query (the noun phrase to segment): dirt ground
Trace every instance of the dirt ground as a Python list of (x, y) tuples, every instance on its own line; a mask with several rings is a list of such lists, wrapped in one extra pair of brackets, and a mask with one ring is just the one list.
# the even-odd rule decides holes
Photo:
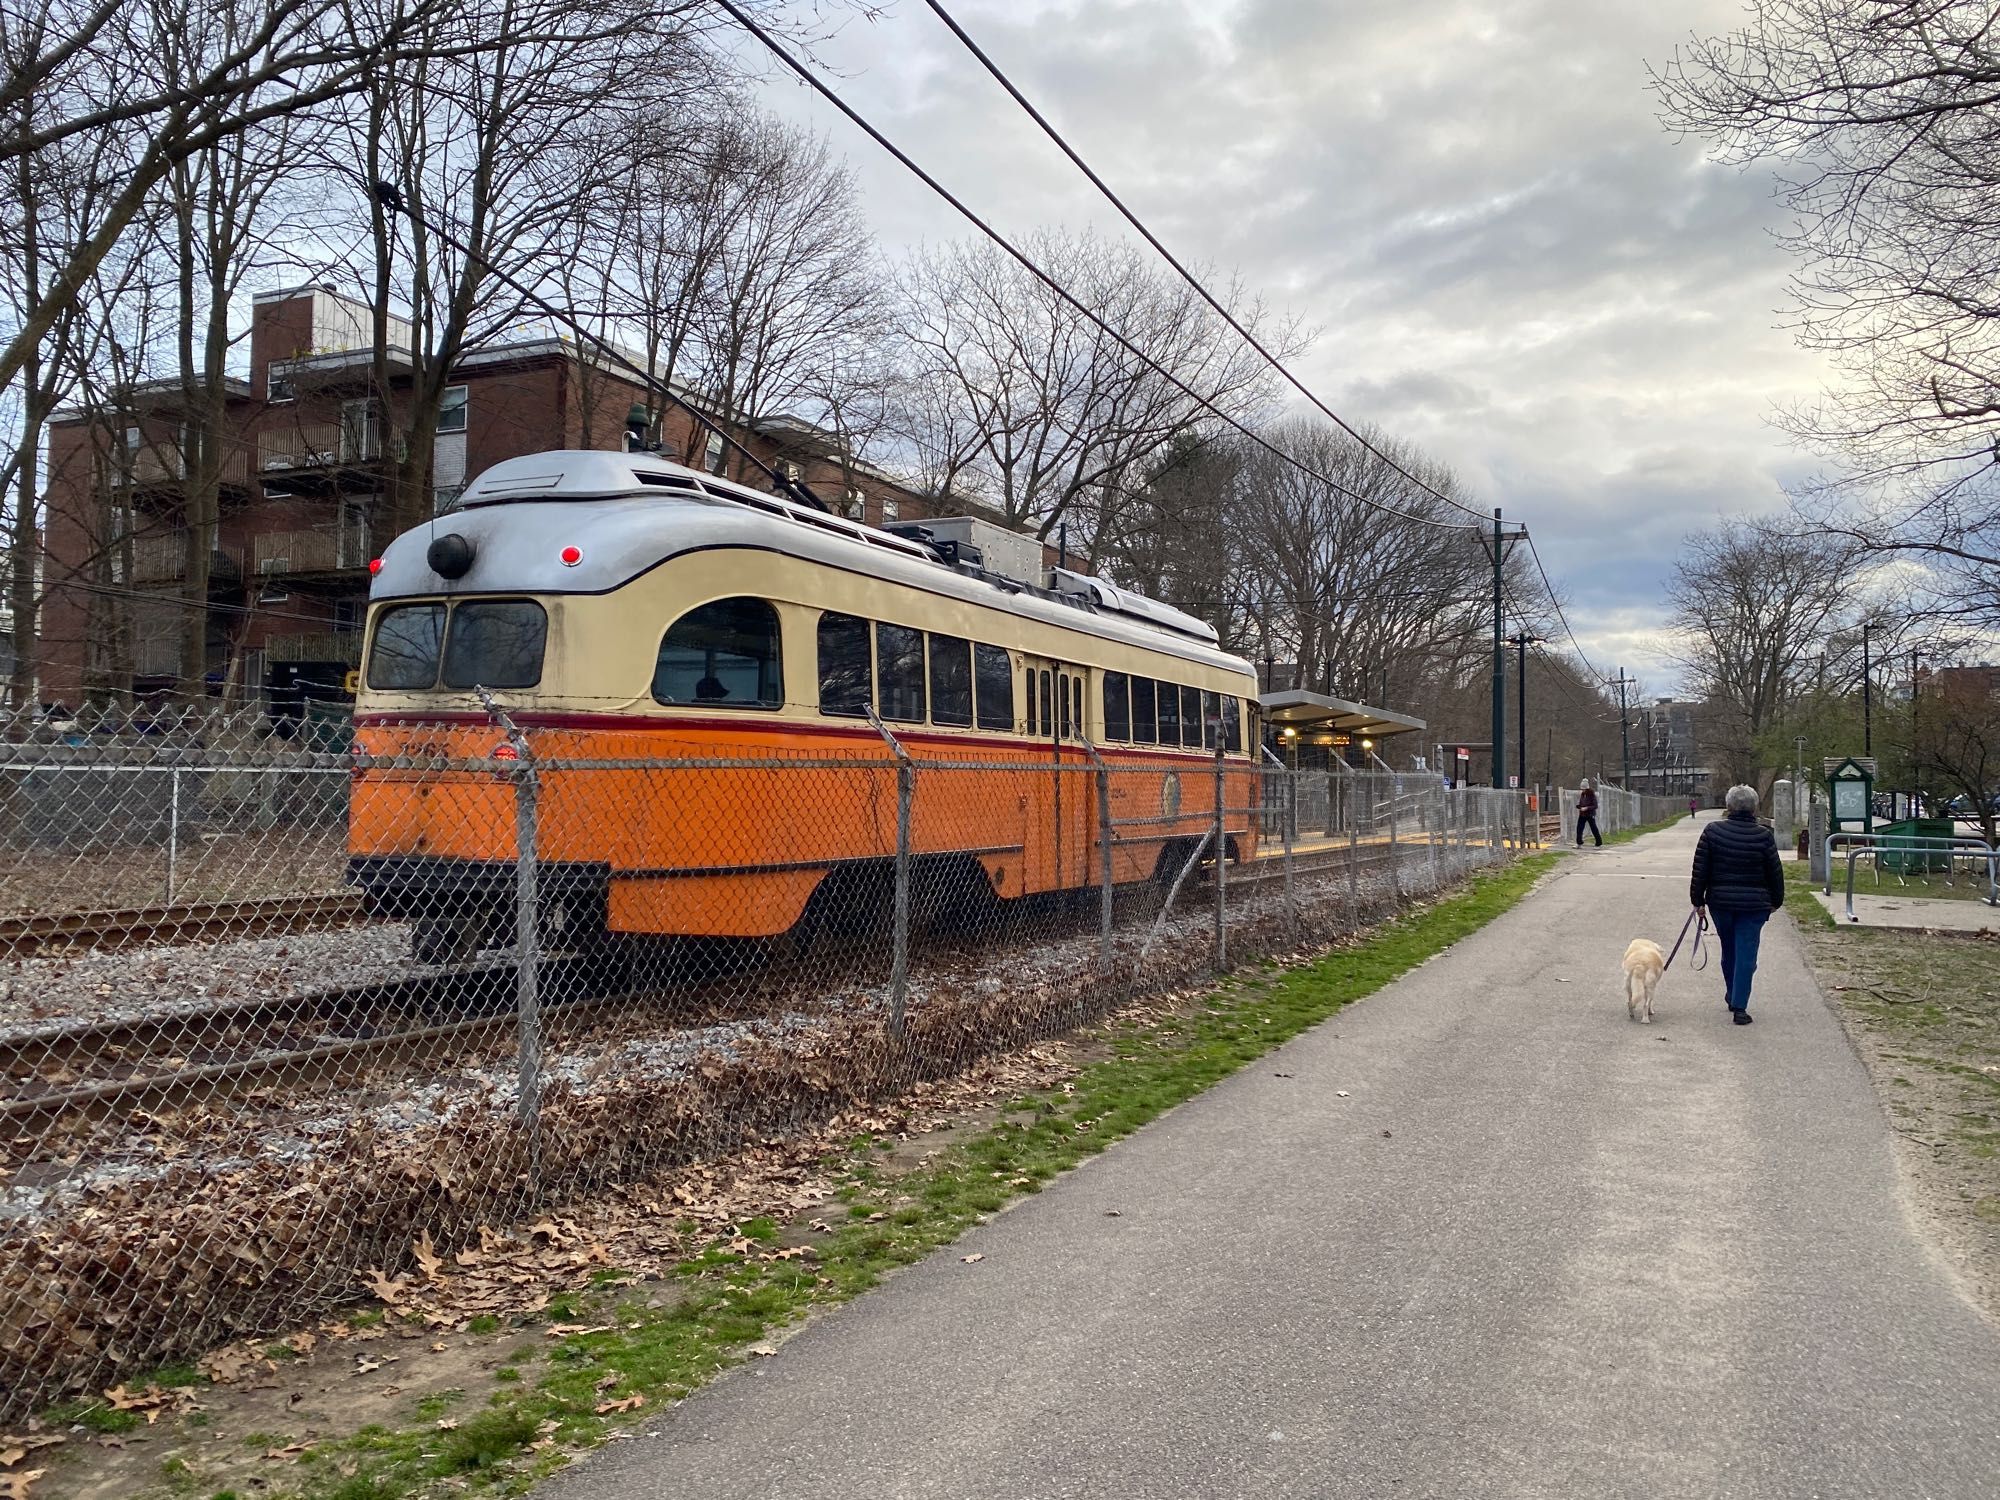
[(2000, 942), (1980, 937), (1801, 925), (1802, 935), (1818, 978), (1877, 1084), (1889, 1122), (1896, 1133), (1917, 1209), (1936, 1226), (1939, 1241), (1978, 1302), (2000, 1319)]

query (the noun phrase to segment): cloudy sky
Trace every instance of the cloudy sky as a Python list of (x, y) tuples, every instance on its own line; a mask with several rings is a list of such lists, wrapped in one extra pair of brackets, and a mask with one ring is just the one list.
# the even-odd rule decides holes
[[(1767, 425), (1772, 403), (1812, 393), (1823, 373), (1779, 328), (1786, 260), (1768, 238), (1777, 218), (1767, 178), (1704, 162), (1702, 150), (1661, 130), (1646, 73), (1692, 31), (1722, 32), (1742, 16), (1734, 0), (1175, 0), (946, 0), (954, 14), (1177, 253), (1239, 270), (1250, 286), (1321, 330), (1297, 371), (1338, 412), (1404, 434), (1456, 466), (1478, 499), (1531, 526), (1595, 666), (1632, 668), (1663, 692), (1674, 675), (1658, 654), (1662, 581), (1685, 531), (1781, 504), (1781, 486), (1810, 467)], [(1124, 229), (919, 0), (897, 0), (881, 20), (852, 22), (823, 52), (848, 100), (1009, 233), (1052, 222)], [(855, 165), (876, 230), (890, 248), (964, 233), (952, 213), (796, 84), (770, 83), (773, 106), (821, 125)]]

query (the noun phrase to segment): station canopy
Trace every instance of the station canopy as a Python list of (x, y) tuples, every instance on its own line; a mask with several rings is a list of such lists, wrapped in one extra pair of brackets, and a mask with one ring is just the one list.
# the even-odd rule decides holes
[(1276, 730), (1293, 729), (1300, 741), (1314, 742), (1327, 735), (1326, 743), (1350, 743), (1364, 738), (1379, 742), (1389, 736), (1426, 730), (1426, 721), (1394, 712), (1301, 689), (1266, 693), (1259, 699), (1266, 725)]

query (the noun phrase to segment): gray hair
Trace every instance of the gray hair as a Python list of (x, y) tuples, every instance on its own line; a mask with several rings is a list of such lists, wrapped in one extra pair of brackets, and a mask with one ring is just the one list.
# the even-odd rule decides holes
[(1759, 805), (1759, 795), (1753, 787), (1746, 785), (1736, 785), (1728, 789), (1725, 798), (1725, 809), (1728, 814), (1735, 814), (1740, 812), (1755, 813)]

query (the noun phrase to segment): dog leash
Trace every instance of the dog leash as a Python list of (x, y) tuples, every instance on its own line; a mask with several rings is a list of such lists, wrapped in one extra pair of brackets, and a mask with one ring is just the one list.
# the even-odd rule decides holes
[(1691, 953), (1696, 969), (1701, 970), (1706, 968), (1706, 957), (1703, 939), (1709, 925), (1705, 910), (1701, 908), (1693, 908), (1663, 967), (1663, 973), (1670, 968), (1686, 937), (1690, 927), (1696, 927), (1695, 943)]

